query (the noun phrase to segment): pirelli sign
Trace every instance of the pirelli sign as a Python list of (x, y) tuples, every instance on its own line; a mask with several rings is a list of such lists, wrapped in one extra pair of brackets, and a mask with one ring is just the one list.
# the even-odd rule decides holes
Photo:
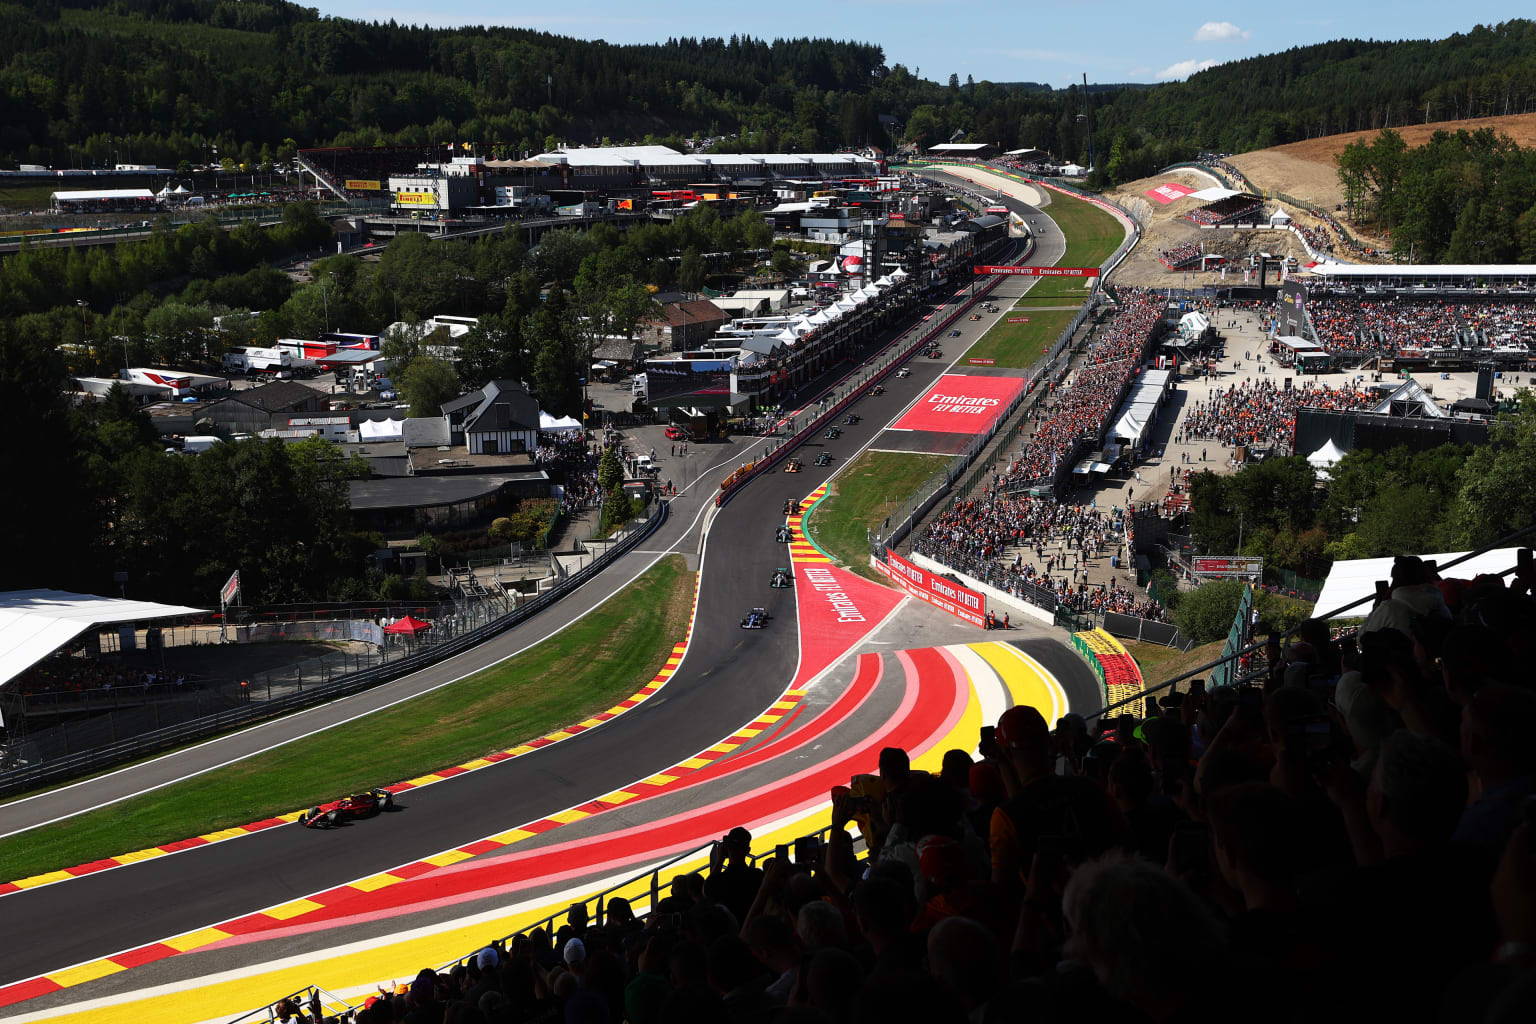
[(395, 194), (394, 201), (401, 205), (412, 205), (433, 206), (437, 205), (438, 198), (434, 192), (401, 191)]
[(344, 186), (346, 190), (367, 191), (378, 191), (382, 190), (382, 183), (377, 180), (349, 179), (344, 181)]

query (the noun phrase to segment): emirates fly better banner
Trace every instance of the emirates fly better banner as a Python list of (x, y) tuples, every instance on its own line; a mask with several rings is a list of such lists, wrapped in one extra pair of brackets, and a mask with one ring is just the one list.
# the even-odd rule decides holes
[(1098, 277), (1101, 271), (1096, 267), (1040, 267), (976, 265), (973, 271), (979, 275), (994, 275), (1040, 277), (1074, 277), (1085, 278)]
[(887, 549), (887, 563), (881, 564), (876, 560), (877, 568), (895, 581), (907, 592), (979, 627), (985, 627), (985, 608), (983, 595), (933, 573), (900, 557)]
[(946, 433), (981, 434), (991, 427), (1024, 385), (1025, 378), (960, 374), (944, 374), (922, 399), (911, 408), (892, 428), (898, 430), (932, 431)]

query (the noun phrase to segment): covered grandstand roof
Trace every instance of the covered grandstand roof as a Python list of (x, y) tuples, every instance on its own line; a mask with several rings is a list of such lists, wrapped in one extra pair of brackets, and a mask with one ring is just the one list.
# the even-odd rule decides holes
[(0, 686), (92, 627), (117, 623), (141, 622), (159, 619), (204, 614), (204, 609), (43, 589), (0, 593)]
[(972, 153), (984, 149), (991, 148), (990, 144), (984, 143), (944, 143), (928, 147), (928, 152), (939, 152)]
[(1188, 197), (1202, 202), (1213, 202), (1228, 198), (1248, 194), (1243, 192), (1220, 187), (1213, 186), (1189, 194)]
[(148, 189), (113, 189), (111, 190), (72, 190), (56, 191), (52, 193), (54, 199), (62, 201), (85, 201), (133, 199), (154, 200), (155, 194)]

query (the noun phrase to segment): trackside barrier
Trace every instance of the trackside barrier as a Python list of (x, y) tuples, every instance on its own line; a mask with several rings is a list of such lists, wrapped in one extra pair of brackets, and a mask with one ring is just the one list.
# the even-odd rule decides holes
[[(858, 376), (858, 382), (850, 387), (848, 393), (815, 419), (802, 427), (770, 453), (750, 464), (727, 481), (716, 498), (716, 506), (723, 506), (746, 484), (771, 468), (808, 438), (840, 416), (845, 409), (866, 395), (866, 389), (884, 380), (899, 364), (907, 362), (912, 355), (965, 315), (976, 299), (984, 297), (1000, 284), (1001, 278), (995, 277), (976, 288), (975, 296), (935, 325), (919, 330), (914, 340), (896, 352), (891, 351), (902, 344), (905, 335), (894, 340), (878, 357), (883, 363), (872, 370), (856, 369), (827, 390), (834, 392)], [(869, 375), (860, 377), (861, 372)]]
[[(317, 986), (307, 986), (296, 991), (280, 997), (271, 1002), (232, 1019), (228, 1024), (241, 1024), (254, 1020), (263, 1019), (273, 1024), (295, 1020), (307, 1020), (311, 1003), (317, 1000), (323, 1014), (339, 1016), (350, 1011), (353, 1007), (348, 1002)], [(278, 1016), (278, 1005), (290, 1000), (299, 1010), (298, 1018)]]
[(523, 603), (503, 615), (440, 644), (431, 645), (398, 659), (351, 673), (331, 676), (329, 680), (271, 700), (249, 702), (230, 710), (150, 732), (98, 748), (0, 773), (0, 794), (17, 792), (89, 772), (261, 720), (365, 690), (461, 654), (532, 617), (591, 579), (658, 529), (668, 516), (669, 502), (659, 500), (636, 529), (580, 570), (567, 576), (560, 585)]
[[(1100, 717), (1120, 708), (1172, 687), (1181, 682), (1210, 672), (1220, 666), (1227, 666), (1227, 675), (1235, 676), (1230, 667), (1233, 661), (1260, 650), (1263, 644), (1251, 643), (1218, 658), (1189, 670), (1169, 680), (1144, 689), (1131, 697), (1109, 702), (1103, 708), (1084, 717), (1091, 718)], [(1536, 525), (1531, 525), (1506, 535), (1448, 561), (1437, 568), (1443, 578), (1446, 570), (1495, 549), (1507, 548), (1536, 532)], [(1346, 617), (1347, 613), (1376, 600), (1375, 594), (1371, 594), (1339, 607), (1325, 612), (1314, 612), (1313, 619), (1325, 621)], [(1495, 574), (1501, 578), (1517, 572), (1517, 565)], [(1288, 638), (1299, 630), (1299, 626), (1278, 635), (1278, 640)]]

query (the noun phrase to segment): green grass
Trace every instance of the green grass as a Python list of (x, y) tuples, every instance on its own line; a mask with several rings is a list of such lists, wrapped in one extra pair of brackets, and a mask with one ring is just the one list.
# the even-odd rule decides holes
[[(1216, 659), (1220, 656), (1224, 641), (1217, 641), (1192, 648), (1188, 653), (1182, 653), (1176, 649), (1138, 641), (1122, 640), (1124, 646), (1137, 662), (1147, 686), (1157, 685)], [(1188, 687), (1186, 682), (1174, 686), (1177, 691), (1186, 691)]]
[[(1096, 206), (1083, 200), (1052, 191), (1050, 205), (1043, 210), (1059, 227), (1067, 239), (1066, 253), (1058, 265), (1077, 267), (1098, 267), (1111, 255), (1124, 239), (1124, 229), (1115, 217)], [(1058, 279), (1057, 285), (1067, 283)]]
[(0, 186), (0, 208), (24, 210), (42, 210), (48, 208), (51, 194), (65, 186), (58, 184), (8, 185)]
[(16, 879), (254, 821), (354, 792), (419, 776), (541, 735), (579, 721), (626, 698), (654, 677), (686, 630), (693, 599), (693, 580), (680, 555), (667, 557), (595, 611), (535, 648), (457, 683), (303, 741), (110, 807), (0, 841), (0, 859), (5, 879)]
[(1027, 368), (1047, 350), (1073, 318), (1077, 310), (1044, 310), (1027, 308), (1021, 311), (1029, 317), (1029, 323), (1010, 324), (1005, 321), (1010, 314), (1004, 314), (964, 355), (957, 367), (962, 370), (968, 365), (965, 360), (975, 358), (992, 358), (998, 367)]
[(834, 479), (828, 496), (816, 506), (806, 523), (806, 528), (813, 541), (839, 561), (871, 578), (877, 578), (868, 567), (869, 551), (866, 531), (881, 525), (884, 519), (899, 509), (925, 481), (950, 460), (952, 456), (866, 451)]

